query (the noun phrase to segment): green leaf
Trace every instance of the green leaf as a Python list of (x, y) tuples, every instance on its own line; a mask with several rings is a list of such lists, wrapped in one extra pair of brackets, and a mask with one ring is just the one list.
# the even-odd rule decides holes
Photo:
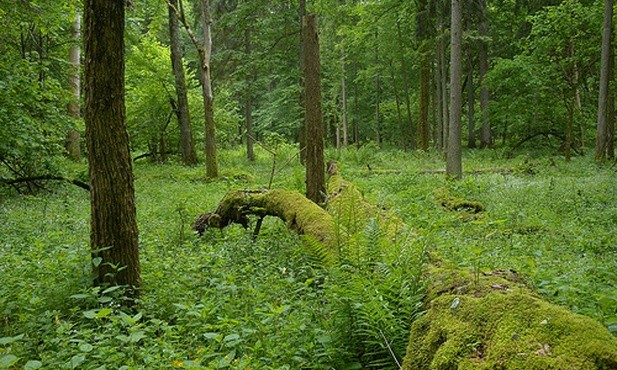
[(226, 336), (225, 335), (224, 341), (227, 342), (237, 340), (241, 337), (237, 334), (231, 334)]
[(148, 336), (142, 331), (137, 331), (132, 333), (131, 333), (129, 337), (129, 341), (132, 343), (138, 343), (139, 341)]
[(100, 310), (99, 311), (96, 315), (96, 318), (103, 318), (108, 316), (113, 312), (111, 308), (104, 308)]
[(80, 354), (72, 357), (69, 364), (72, 369), (74, 369), (80, 366), (85, 360), (85, 355), (81, 354)]
[(30, 360), (25, 364), (24, 369), (25, 370), (32, 370), (41, 368), (43, 365), (41, 361), (35, 360)]
[(4, 369), (8, 369), (9, 367), (13, 365), (17, 362), (19, 358), (16, 356), (12, 354), (8, 354), (1, 357), (0, 358), (0, 368)]
[(113, 292), (121, 288), (121, 286), (115, 285), (117, 286), (113, 286), (106, 289), (101, 293), (104, 295)]
[(96, 310), (90, 310), (88, 311), (84, 311), (83, 314), (86, 318), (90, 319), (94, 319), (97, 315), (97, 314)]
[(79, 350), (83, 352), (91, 352), (94, 348), (93, 346), (88, 343), (81, 343), (79, 346)]
[(0, 345), (6, 345), (17, 341), (23, 339), (24, 335), (25, 334), (20, 334), (20, 335), (12, 337), (6, 337), (0, 338)]
[(99, 267), (102, 261), (102, 257), (94, 257), (92, 260), (92, 262), (93, 266), (98, 267)]
[(203, 336), (207, 339), (215, 339), (220, 336), (219, 335), (219, 334), (215, 332), (207, 332), (209, 333), (204, 333)]

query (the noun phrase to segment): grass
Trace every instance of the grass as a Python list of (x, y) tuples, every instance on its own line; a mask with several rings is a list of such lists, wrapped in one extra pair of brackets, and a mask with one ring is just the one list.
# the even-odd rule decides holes
[[(423, 172), (443, 168), (443, 161), (437, 153), (381, 151), (369, 146), (337, 152), (331, 149), (326, 156), (340, 161), (342, 175), (359, 186), (368, 200), (398, 214), (414, 230), (413, 238), (391, 242), (372, 221), (350, 233), (349, 242), (374, 253), (368, 256), (345, 256), (346, 265), (328, 269), (321, 266), (279, 220), (267, 220), (256, 242), (243, 228), (235, 227), (196, 238), (189, 225), (200, 213), (213, 209), (228, 189), (268, 187), (272, 156), (257, 147), (257, 162), (248, 165), (241, 150), (226, 150), (220, 154), (221, 180), (206, 183), (202, 167), (186, 168), (174, 163), (160, 165), (140, 161), (134, 165), (144, 293), (138, 310), (128, 311), (115, 304), (123, 289), (98, 290), (90, 287), (89, 208), (88, 194), (77, 187), (63, 185), (33, 196), (21, 196), (5, 191), (0, 198), (0, 368), (34, 368), (127, 369), (152, 368), (312, 369), (395, 368), (390, 349), (400, 361), (404, 354), (409, 324), (420, 313), (421, 293), (420, 269), (427, 251), (439, 253), (453, 265), (479, 273), (494, 269), (513, 269), (522, 274), (545, 298), (597, 319), (617, 333), (617, 185), (613, 168), (597, 168), (588, 157), (566, 162), (561, 159), (519, 157), (505, 160), (495, 152), (473, 151), (465, 152), (465, 170), (509, 168), (511, 173), (489, 172), (465, 176), (461, 182), (447, 183), (443, 174)], [(294, 158), (294, 147), (282, 144), (278, 146), (277, 163), (281, 166), (274, 178), (273, 187), (302, 190), (305, 174)], [(437, 204), (433, 190), (444, 187), (454, 196), (483, 203), (487, 211), (479, 215), (448, 211)], [(83, 166), (72, 167), (71, 172), (83, 173)]]

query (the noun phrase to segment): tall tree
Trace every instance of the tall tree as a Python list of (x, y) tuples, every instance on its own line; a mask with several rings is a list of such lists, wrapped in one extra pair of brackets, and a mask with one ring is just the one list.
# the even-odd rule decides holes
[(480, 138), (480, 144), (482, 148), (490, 147), (492, 144), (492, 137), (488, 111), (488, 106), (490, 97), (489, 90), (485, 83), (486, 76), (489, 70), (488, 51), (488, 43), (486, 40), (488, 33), (486, 9), (486, 0), (478, 0), (480, 19), (478, 25), (478, 31), (481, 38), (479, 46), (478, 58), (479, 70), (480, 100), (481, 121)]
[(462, 13), (461, 0), (451, 0), (451, 47), (450, 70), (450, 112), (446, 173), (448, 177), (458, 178), (462, 177), (461, 129), (462, 99), (461, 83), (462, 57)]
[(417, 144), (419, 149), (423, 150), (427, 150), (429, 145), (429, 116), (430, 94), (430, 76), (431, 64), (429, 42), (429, 32), (430, 26), (429, 9), (429, 0), (420, 0), (416, 17), (416, 33), (419, 44), (420, 71), (419, 102), (419, 116), (417, 130)]
[(211, 74), (210, 63), (212, 47), (210, 5), (209, 0), (202, 0), (201, 5), (201, 14), (203, 33), (203, 43), (199, 42), (192, 30), (186, 18), (182, 0), (178, 0), (177, 14), (194, 46), (198, 54), (199, 60), (200, 83), (201, 83), (205, 118), (204, 127), (204, 146), (206, 161), (206, 177), (210, 178), (214, 178), (218, 177), (218, 166), (216, 150), (216, 132), (214, 119), (213, 102), (213, 96), (211, 82)]
[(125, 123), (124, 84), (124, 44), (125, 2), (119, 1), (84, 0), (85, 104), (86, 139), (88, 151), (91, 205), (91, 243), (95, 280), (95, 284), (117, 284), (129, 286), (133, 295), (137, 295), (141, 284), (133, 178), (128, 135)]
[[(72, 97), (68, 104), (68, 115), (77, 120), (80, 119), (80, 47), (79, 43), (81, 30), (81, 14), (77, 11), (73, 22), (72, 33), (72, 44), (69, 53), (69, 62), (70, 66), (69, 81), (69, 85)], [(73, 129), (68, 132), (65, 145), (68, 154), (71, 159), (78, 161), (81, 159), (80, 143), (80, 131)]]
[[(300, 77), (299, 81), (300, 87), (300, 91), (299, 102), (302, 109), (305, 109), (305, 82), (303, 77), (304, 73), (305, 54), (304, 27), (304, 18), (306, 15), (306, 0), (299, 0), (299, 4), (298, 13), (300, 22), (300, 40), (299, 55)], [(302, 164), (305, 164), (307, 155), (306, 147), (307, 141), (306, 143), (307, 128), (304, 120), (302, 120), (299, 127), (298, 138), (300, 149), (300, 160)]]
[(178, 119), (180, 131), (180, 145), (183, 163), (186, 165), (193, 165), (197, 163), (197, 159), (193, 140), (188, 103), (187, 90), (179, 33), (178, 26), (178, 18), (176, 12), (178, 5), (177, 0), (169, 0), (168, 5), (169, 32), (170, 34), (170, 52), (174, 76), (177, 99), (176, 114)]
[(609, 104), (608, 103), (610, 83), (609, 79), (610, 73), (609, 69), (611, 64), (609, 60), (611, 56), (612, 23), (613, 11), (613, 0), (605, 0), (602, 40), (601, 58), (600, 79), (597, 119), (597, 124), (595, 150), (595, 160), (600, 162), (606, 160), (607, 148), (607, 141), (613, 137), (609, 137), (609, 125), (606, 123), (609, 116), (608, 111)]
[(317, 29), (317, 19), (315, 14), (308, 14), (303, 19), (303, 34), (302, 39), (304, 44), (303, 49), (304, 82), (305, 92), (304, 96), (305, 108), (306, 143), (306, 184), (307, 198), (318, 204), (324, 201), (325, 187), (324, 138), (324, 131), (321, 104), (321, 87), (319, 43)]
[[(252, 85), (254, 81), (254, 77), (253, 72), (247, 71), (246, 78), (245, 103), (245, 112), (246, 134), (247, 158), (250, 162), (255, 160), (254, 147), (253, 112), (253, 92)], [(250, 58), (252, 53), (251, 40), (251, 30), (248, 26), (245, 30), (245, 53), (247, 58)]]

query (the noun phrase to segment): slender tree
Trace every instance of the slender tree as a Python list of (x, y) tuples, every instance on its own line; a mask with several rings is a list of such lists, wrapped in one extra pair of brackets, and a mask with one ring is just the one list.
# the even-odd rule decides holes
[(321, 87), (319, 43), (317, 29), (317, 19), (315, 14), (307, 14), (303, 20), (303, 34), (304, 82), (305, 92), (304, 96), (305, 106), (306, 144), (306, 184), (307, 198), (318, 204), (324, 201), (325, 187), (324, 138), (324, 131), (321, 104)]
[[(254, 80), (253, 73), (247, 70), (246, 80), (245, 101), (245, 112), (246, 134), (247, 158), (250, 162), (255, 160), (254, 149), (254, 141), (253, 118), (253, 100), (252, 85)], [(251, 40), (251, 31), (248, 26), (245, 30), (245, 53), (247, 58), (250, 58), (252, 53)]]
[(607, 143), (609, 139), (609, 125), (607, 124), (608, 112), (608, 97), (610, 96), (609, 89), (610, 85), (609, 76), (610, 58), (611, 54), (610, 50), (611, 46), (612, 30), (613, 0), (605, 0), (602, 40), (601, 60), (600, 81), (599, 97), (598, 104), (596, 137), (595, 150), (595, 160), (601, 162), (605, 160), (607, 151)]
[(168, 14), (169, 22), (170, 46), (172, 66), (175, 79), (175, 85), (177, 97), (176, 115), (178, 119), (180, 131), (180, 144), (183, 163), (186, 165), (193, 165), (197, 163), (197, 159), (193, 140), (188, 103), (187, 91), (183, 61), (178, 26), (178, 18), (176, 12), (178, 4), (176, 0), (169, 0), (168, 5), (169, 10)]
[(213, 108), (213, 97), (211, 83), (211, 76), (210, 63), (212, 46), (211, 27), (210, 4), (209, 0), (202, 0), (201, 5), (201, 13), (204, 43), (199, 42), (192, 30), (186, 18), (182, 0), (178, 0), (178, 5), (176, 12), (197, 52), (199, 59), (199, 63), (200, 81), (202, 89), (205, 122), (204, 123), (204, 146), (206, 161), (206, 177), (210, 178), (214, 178), (218, 177), (218, 166), (216, 148), (215, 126)]
[(429, 121), (430, 89), (430, 72), (431, 66), (429, 42), (429, 29), (430, 25), (429, 10), (429, 0), (419, 0), (418, 11), (416, 15), (416, 34), (419, 44), (419, 70), (420, 74), (419, 78), (420, 82), (419, 89), (419, 116), (417, 128), (417, 141), (418, 149), (427, 150), (429, 145), (429, 131), (428, 133)]
[(125, 5), (123, 1), (84, 0), (84, 40), (85, 62), (84, 68), (85, 86), (85, 117), (89, 167), (91, 206), (91, 243), (95, 280), (95, 284), (117, 284), (129, 286), (133, 295), (137, 295), (141, 284), (136, 217), (132, 168), (129, 147), (129, 140), (125, 122), (124, 85), (124, 43)]
[(446, 173), (448, 177), (458, 178), (462, 177), (461, 129), (462, 99), (461, 83), (462, 57), (462, 13), (461, 0), (451, 0), (451, 47), (450, 70), (450, 110), (449, 129), (447, 153), (447, 160)]
[[(73, 42), (69, 51), (69, 61), (71, 69), (69, 76), (69, 85), (73, 99), (68, 103), (68, 114), (76, 120), (80, 119), (80, 72), (80, 46), (79, 46), (81, 27), (81, 15), (76, 11), (72, 29), (72, 40)], [(67, 135), (66, 144), (66, 149), (69, 157), (75, 161), (79, 161), (81, 158), (80, 143), (80, 132), (77, 130), (70, 130)]]
[(486, 86), (485, 79), (489, 70), (488, 51), (488, 44), (485, 39), (488, 35), (487, 19), (486, 12), (486, 0), (478, 0), (479, 7), (480, 19), (478, 26), (479, 35), (482, 37), (479, 44), (478, 60), (479, 68), (480, 101), (481, 120), (480, 139), (480, 146), (483, 148), (491, 147), (493, 141), (491, 131), (488, 112), (488, 107), (490, 96), (488, 87)]

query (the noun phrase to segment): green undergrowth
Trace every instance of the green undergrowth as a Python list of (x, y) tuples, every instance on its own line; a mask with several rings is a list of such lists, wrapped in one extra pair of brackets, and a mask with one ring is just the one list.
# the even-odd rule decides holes
[[(466, 151), (465, 170), (486, 170), (449, 184), (438, 171), (444, 167), (440, 154), (377, 150), (371, 146), (341, 151), (328, 150), (327, 157), (340, 162), (341, 174), (363, 193), (364, 198), (383, 212), (391, 212), (409, 226), (392, 236), (378, 218), (355, 217), (353, 203), (342, 206), (343, 213), (334, 218), (341, 255), (339, 265), (325, 269), (314, 256), (319, 244), (304, 243), (278, 220), (267, 218), (257, 239), (239, 226), (208, 232), (198, 239), (189, 226), (203, 212), (214, 210), (228, 189), (266, 189), (271, 180), (273, 154), (256, 147), (257, 161), (248, 164), (241, 149), (220, 152), (221, 179), (206, 182), (203, 166), (187, 168), (176, 163), (154, 164), (141, 160), (135, 164), (136, 189), (142, 274), (144, 289), (139, 307), (130, 311), (120, 307), (122, 288), (90, 289), (89, 204), (87, 192), (72, 185), (56, 184), (35, 195), (17, 195), (4, 188), (0, 192), (0, 368), (91, 369), (221, 368), (242, 369), (324, 369), (395, 368), (404, 355), (411, 323), (422, 314), (424, 285), (420, 273), (428, 252), (437, 252), (455, 266), (476, 275), (499, 268), (515, 270), (545, 298), (593, 318), (617, 332), (616, 252), (617, 192), (613, 169), (593, 167), (590, 158), (578, 158), (569, 163), (559, 159), (503, 158), (499, 152)], [(297, 149), (284, 143), (278, 146), (272, 187), (303, 191), (304, 171), (295, 158)], [(441, 207), (433, 190), (444, 188), (451, 196), (481, 203), (485, 209), (477, 214)], [(69, 166), (67, 177), (83, 177), (85, 166)]]

